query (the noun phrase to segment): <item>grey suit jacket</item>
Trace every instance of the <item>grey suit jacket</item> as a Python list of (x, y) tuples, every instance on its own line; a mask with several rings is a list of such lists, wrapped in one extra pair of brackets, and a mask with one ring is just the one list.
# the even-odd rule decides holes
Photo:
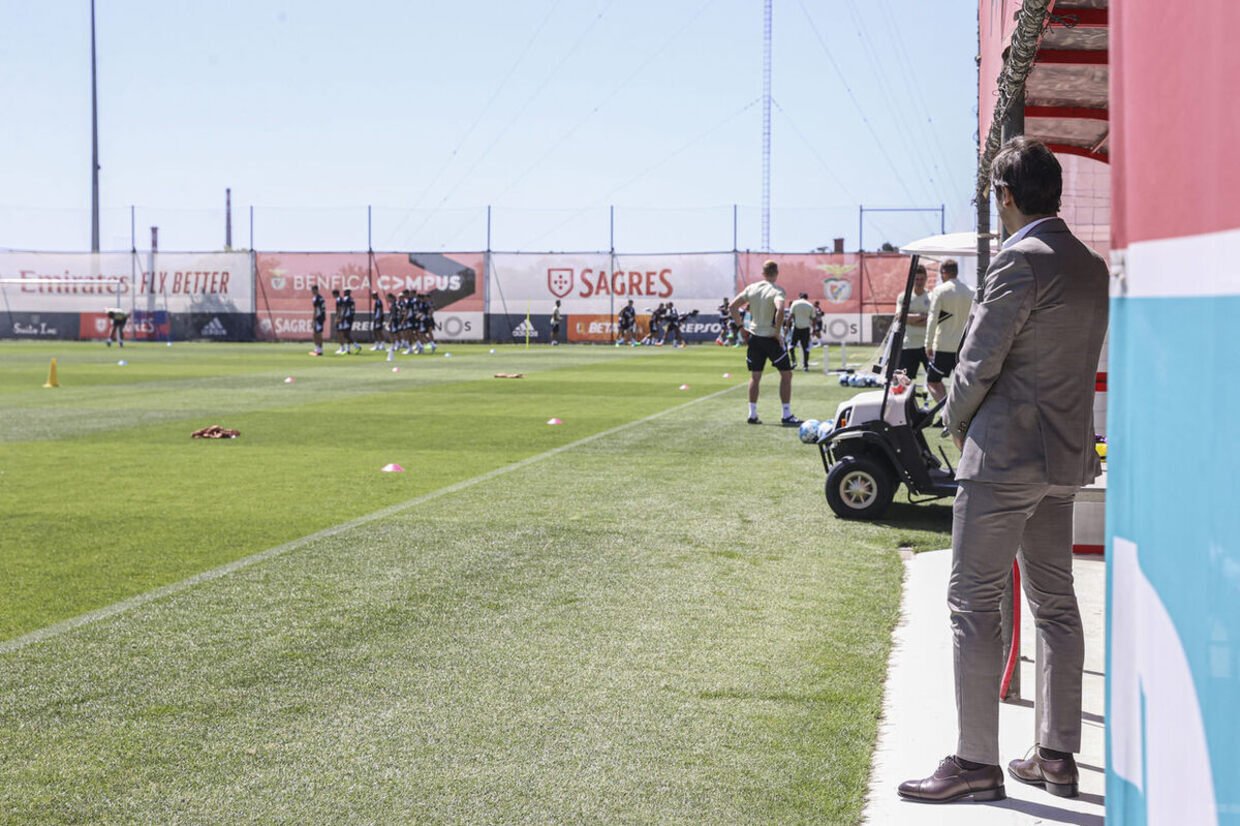
[(978, 287), (976, 303), (965, 333), (943, 416), (946, 425), (964, 436), (965, 444), (956, 478), (998, 483), (1082, 485), (1093, 481), (1101, 469), (1094, 445), (1093, 401), (1097, 365), (1108, 321), (1108, 267), (1100, 256), (1073, 236), (1062, 219), (1054, 218), (1034, 227), (1028, 236), (997, 254)]

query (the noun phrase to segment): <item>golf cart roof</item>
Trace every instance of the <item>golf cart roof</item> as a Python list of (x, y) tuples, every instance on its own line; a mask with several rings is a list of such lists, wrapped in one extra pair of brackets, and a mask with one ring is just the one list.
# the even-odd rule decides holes
[[(960, 258), (977, 256), (978, 233), (969, 231), (944, 234), (931, 236), (910, 242), (900, 247), (900, 253), (933, 258), (951, 257)], [(998, 246), (996, 239), (990, 238), (991, 253), (997, 252)]]

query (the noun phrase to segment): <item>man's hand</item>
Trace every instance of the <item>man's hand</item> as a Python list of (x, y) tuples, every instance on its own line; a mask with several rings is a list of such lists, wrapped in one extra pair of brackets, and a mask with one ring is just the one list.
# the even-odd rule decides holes
[(932, 348), (926, 347), (925, 351), (927, 358), (931, 361), (933, 361), (935, 352)]
[(749, 342), (751, 333), (746, 327), (740, 326), (740, 334), (742, 342), (747, 343)]
[(952, 433), (952, 439), (957, 449), (963, 452), (964, 446), (964, 442), (963, 438), (960, 434), (953, 430)]

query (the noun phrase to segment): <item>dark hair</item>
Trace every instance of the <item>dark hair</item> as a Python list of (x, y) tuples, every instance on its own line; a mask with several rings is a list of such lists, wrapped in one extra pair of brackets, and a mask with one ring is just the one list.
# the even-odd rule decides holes
[(945, 273), (949, 272), (953, 274), (958, 274), (958, 264), (956, 260), (948, 258), (943, 261), (940, 266), (940, 271)]
[(799, 293), (799, 298), (807, 300), (808, 298), (808, 293), (804, 292)]
[(1012, 194), (1017, 208), (1026, 215), (1058, 214), (1062, 191), (1062, 168), (1054, 153), (1041, 141), (1019, 136), (1007, 142), (996, 156), (992, 164), (992, 181), (995, 187), (1007, 188)]
[(919, 263), (915, 269), (915, 275), (927, 275), (927, 270), (925, 265)]

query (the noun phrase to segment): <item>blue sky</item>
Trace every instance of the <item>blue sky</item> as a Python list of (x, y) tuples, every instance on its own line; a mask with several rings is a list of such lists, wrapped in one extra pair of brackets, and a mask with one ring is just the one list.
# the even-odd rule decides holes
[[(486, 205), (492, 205), (492, 248), (508, 250), (606, 250), (610, 241), (610, 206), (615, 206), (615, 245), (624, 252), (722, 250), (733, 246), (733, 203), (739, 249), (761, 247), (762, 0), (557, 0), (423, 2), (416, 0), (167, 2), (163, 0), (97, 0), (103, 247), (129, 249), (131, 204), (141, 249), (157, 224), (163, 249), (212, 249), (222, 247), (224, 188), (233, 188), (235, 246), (248, 245), (250, 206), (259, 249), (366, 249), (368, 204), (374, 249), (482, 249), (486, 243)], [(969, 229), (976, 126), (976, 4), (909, 0), (774, 0), (771, 242), (778, 251), (805, 251), (844, 236), (848, 250), (858, 246), (858, 207), (947, 206), (947, 229)], [(89, 245), (89, 0), (0, 0), (5, 31), (0, 53), (0, 247), (86, 250)], [(883, 213), (866, 217), (865, 247), (938, 231), (938, 216)]]

